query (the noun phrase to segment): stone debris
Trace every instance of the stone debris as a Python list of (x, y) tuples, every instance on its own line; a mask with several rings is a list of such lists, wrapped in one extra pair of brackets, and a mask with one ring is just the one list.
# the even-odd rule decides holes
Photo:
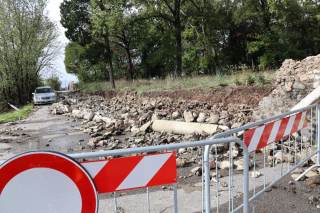
[(320, 176), (319, 174), (314, 176), (313, 176), (307, 179), (306, 182), (307, 185), (312, 187), (315, 186), (320, 185)]
[(281, 67), (275, 74), (275, 88), (270, 95), (266, 97), (261, 100), (257, 109), (254, 114), (255, 119), (265, 118), (274, 115), (287, 111), (301, 100), (314, 89), (320, 86), (320, 53), (319, 55), (313, 56), (308, 57), (300, 61), (296, 61), (291, 59), (288, 59), (284, 61)]
[[(123, 93), (110, 98), (106, 98), (96, 95), (92, 95), (84, 96), (79, 94), (75, 94), (65, 97), (63, 101), (53, 104), (51, 108), (52, 113), (59, 115), (63, 114), (72, 118), (81, 120), (81, 130), (89, 134), (92, 138), (87, 144), (88, 147), (94, 149), (115, 147), (116, 148), (125, 148), (152, 145), (166, 144), (183, 141), (201, 140), (219, 131), (223, 131), (230, 128), (235, 123), (246, 123), (250, 121), (252, 112), (248, 111), (250, 106), (243, 104), (225, 104), (221, 103), (213, 104), (205, 102), (191, 100), (175, 99), (160, 96), (156, 97), (141, 96), (134, 93)], [(204, 130), (199, 132), (178, 132), (154, 131), (152, 127), (155, 121), (174, 121), (184, 123), (190, 123), (190, 125), (204, 125)], [(188, 150), (181, 155), (187, 155), (193, 152), (198, 152), (195, 150)]]
[(260, 171), (253, 171), (251, 172), (250, 173), (250, 177), (254, 178), (258, 178), (263, 175), (262, 174)]

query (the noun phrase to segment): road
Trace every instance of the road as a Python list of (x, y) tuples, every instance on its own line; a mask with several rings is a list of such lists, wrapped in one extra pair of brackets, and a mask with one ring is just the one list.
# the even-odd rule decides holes
[(13, 125), (8, 125), (4, 124), (0, 125), (0, 132), (6, 130), (12, 132), (9, 134), (0, 134), (0, 160), (6, 159), (14, 154), (32, 150), (52, 150), (66, 153), (80, 151), (84, 147), (90, 137), (78, 128), (80, 126), (76, 120), (62, 116), (51, 115), (49, 111), (49, 106), (41, 106), (38, 110), (34, 111), (26, 120), (17, 123)]

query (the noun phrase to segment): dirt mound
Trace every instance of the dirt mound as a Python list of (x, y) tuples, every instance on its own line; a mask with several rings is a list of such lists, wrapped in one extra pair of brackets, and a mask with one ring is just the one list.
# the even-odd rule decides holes
[(300, 61), (297, 61), (290, 59), (284, 61), (280, 69), (276, 72), (275, 83), (275, 89), (271, 92), (269, 96), (263, 98), (259, 105), (258, 109), (254, 116), (257, 119), (262, 118), (281, 113), (282, 112), (287, 111), (296, 104), (316, 87), (320, 86), (320, 54), (316, 56), (311, 56), (304, 59)]
[(175, 99), (177, 98), (185, 100), (191, 100), (209, 103), (212, 104), (222, 103), (225, 104), (244, 104), (249, 105), (254, 107), (260, 102), (262, 98), (270, 94), (273, 88), (269, 86), (258, 87), (256, 86), (240, 86), (238, 87), (228, 87), (216, 89), (206, 90), (199, 89), (187, 90), (183, 90), (160, 92), (153, 92), (145, 93), (144, 96), (149, 97), (167, 97)]

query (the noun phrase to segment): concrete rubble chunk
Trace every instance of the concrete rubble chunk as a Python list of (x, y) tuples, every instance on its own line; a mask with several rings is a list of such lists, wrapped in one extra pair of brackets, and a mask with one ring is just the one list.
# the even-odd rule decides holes
[(84, 111), (83, 115), (83, 119), (90, 121), (93, 119), (94, 115), (94, 113), (90, 111)]
[(180, 115), (179, 111), (176, 111), (172, 113), (172, 119), (177, 119), (181, 116)]
[(80, 119), (82, 119), (84, 115), (83, 116), (83, 111), (77, 109), (73, 109), (75, 110), (72, 110), (72, 113), (73, 117)]
[(309, 178), (306, 180), (306, 184), (309, 186), (318, 185), (320, 185), (320, 175), (315, 175), (317, 176), (313, 176)]
[(165, 132), (169, 133), (186, 135), (199, 134), (205, 133), (211, 135), (213, 135), (217, 130), (217, 125), (212, 124), (194, 123), (190, 123), (177, 121), (159, 120), (155, 120), (152, 125), (152, 129), (157, 132)]
[(218, 124), (219, 120), (219, 116), (220, 115), (216, 114), (211, 113), (209, 117), (208, 119), (207, 117), (207, 122), (211, 124)]
[(190, 111), (184, 111), (183, 115), (185, 120), (185, 122), (193, 122), (195, 118), (194, 117), (192, 112)]
[(201, 123), (205, 122), (206, 118), (206, 114), (202, 112), (200, 113), (199, 114), (197, 120), (197, 122)]
[(254, 178), (258, 178), (263, 175), (262, 174), (260, 171), (253, 171), (251, 172), (250, 173), (250, 177)]
[(152, 121), (149, 121), (147, 122), (139, 128), (139, 132), (145, 133), (150, 127), (152, 125)]

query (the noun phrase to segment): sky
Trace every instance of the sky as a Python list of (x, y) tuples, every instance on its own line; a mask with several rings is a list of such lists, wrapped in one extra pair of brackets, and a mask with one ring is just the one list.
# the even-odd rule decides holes
[(57, 26), (58, 34), (59, 36), (57, 40), (59, 48), (58, 49), (57, 55), (55, 59), (52, 63), (52, 67), (45, 71), (44, 77), (45, 76), (50, 76), (54, 74), (58, 75), (62, 83), (63, 87), (68, 85), (69, 82), (73, 81), (77, 81), (77, 77), (75, 75), (69, 74), (66, 71), (64, 63), (64, 50), (69, 41), (68, 40), (65, 36), (64, 32), (65, 30), (60, 23), (60, 9), (59, 7), (63, 0), (48, 0), (47, 12), (46, 12), (50, 20), (56, 24)]

